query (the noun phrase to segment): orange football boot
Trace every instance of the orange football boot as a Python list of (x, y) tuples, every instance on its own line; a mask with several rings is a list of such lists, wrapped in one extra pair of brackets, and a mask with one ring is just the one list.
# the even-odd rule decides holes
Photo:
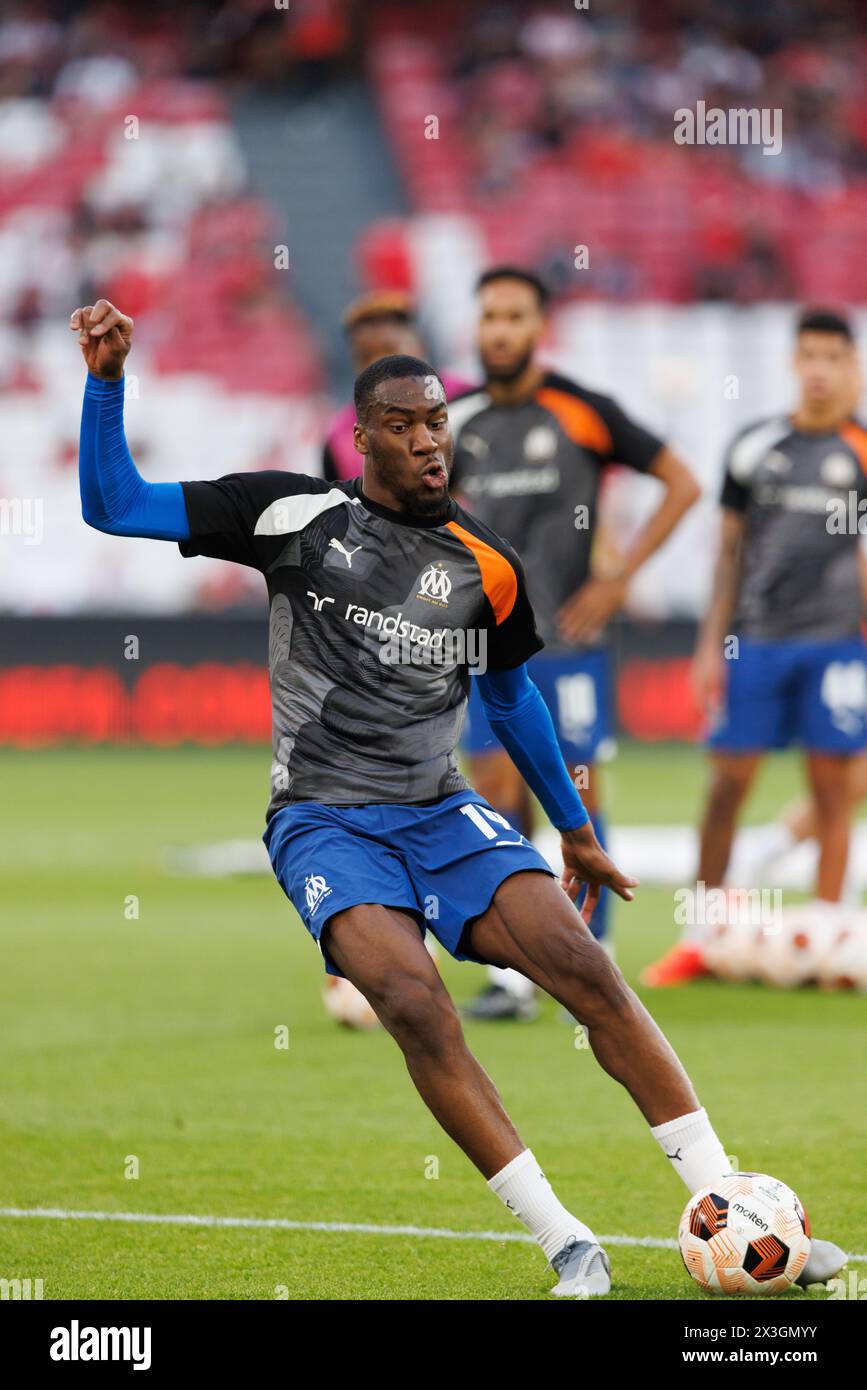
[(667, 987), (685, 984), (711, 974), (705, 962), (702, 948), (692, 941), (683, 941), (676, 945), (657, 961), (644, 968), (639, 975), (641, 984), (650, 987)]

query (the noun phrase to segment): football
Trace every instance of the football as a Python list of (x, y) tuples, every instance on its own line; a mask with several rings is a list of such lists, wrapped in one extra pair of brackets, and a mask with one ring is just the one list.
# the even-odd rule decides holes
[(323, 1001), (327, 1012), (334, 1020), (345, 1027), (357, 1030), (371, 1030), (379, 1027), (379, 1020), (367, 1000), (347, 978), (327, 975), (323, 991)]
[(784, 910), (775, 930), (759, 931), (756, 938), (755, 973), (764, 983), (779, 988), (792, 988), (814, 982), (819, 976), (823, 961), (840, 926), (839, 913), (826, 911), (821, 903), (804, 903)]
[(821, 986), (828, 989), (854, 989), (867, 993), (867, 914), (862, 913), (837, 932), (820, 966), (818, 977)]
[(678, 1236), (680, 1252), (687, 1271), (704, 1291), (733, 1295), (770, 1295), (783, 1292), (797, 1277), (808, 1259), (811, 1243), (808, 1213), (794, 1192), (779, 1180), (765, 1174), (738, 1172), (723, 1177), (716, 1185), (699, 1190), (688, 1202), (681, 1217)]
[(757, 952), (756, 941), (762, 929), (749, 922), (734, 920), (710, 927), (708, 938), (704, 945), (704, 953), (707, 966), (717, 978), (729, 981), (740, 982), (752, 979), (755, 975)]

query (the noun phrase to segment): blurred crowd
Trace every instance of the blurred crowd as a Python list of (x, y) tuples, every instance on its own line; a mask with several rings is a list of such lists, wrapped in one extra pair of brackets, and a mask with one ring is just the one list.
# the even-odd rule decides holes
[(307, 81), (328, 77), (349, 56), (353, 5), (349, 0), (192, 0), (142, 0), (131, 4), (116, 0), (15, 0), (0, 6), (0, 96), (56, 97), (74, 92), (117, 97), (140, 83), (175, 77), (281, 83), (299, 77)]
[[(0, 497), (36, 488), (60, 508), (72, 505), (79, 367), (62, 330), (70, 308), (104, 294), (136, 317), (136, 369), (160, 386), (139, 411), (138, 438), (154, 477), (177, 475), (175, 436), (201, 421), (189, 475), (213, 475), (215, 450), (234, 467), (309, 466), (317, 454), (325, 382), (319, 343), (330, 325), (308, 321), (274, 252), (291, 234), (252, 185), (234, 97), (262, 92), (276, 102), (327, 104), (333, 92), (363, 84), (380, 117), (375, 156), (395, 165), (407, 211), (370, 224), (358, 245), (359, 288), (398, 287), (414, 294), (444, 364), (467, 368), (465, 327), (474, 277), (486, 262), (513, 261), (541, 270), (561, 299), (554, 332), (574, 368), (571, 310), (599, 304), (617, 329), (605, 354), (595, 352), (593, 385), (606, 389), (605, 361), (621, 363), (634, 330), (615, 318), (614, 305), (817, 301), (867, 304), (867, 63), (867, 21), (853, 0), (589, 0), (587, 8), (544, 0), (442, 0), (434, 7), (403, 0), (154, 0), (125, 4), (115, 0), (0, 0), (0, 409), (8, 448), (0, 462)], [(770, 157), (755, 145), (685, 147), (674, 142), (674, 112), (702, 101), (709, 106), (782, 109), (782, 149)], [(17, 556), (14, 575), (0, 572), (5, 606), (33, 610), (51, 604), (53, 577)], [(683, 376), (700, 357), (687, 331), (661, 322), (648, 340), (674, 343)], [(641, 351), (626, 393), (652, 415), (674, 414), (649, 378), (642, 399)], [(100, 601), (97, 565), (64, 590), (69, 608)], [(190, 601), (167, 568), (162, 607)], [(327, 216), (339, 219), (347, 192), (336, 186)], [(110, 597), (121, 604), (129, 592), (118, 573)]]
[(760, 151), (750, 146), (733, 147), (733, 162), (762, 176), (817, 192), (842, 188), (847, 178), (867, 178), (867, 91), (863, 79), (867, 40), (863, 9), (849, 0), (770, 0), (758, 5), (749, 0), (723, 0), (644, 4), (636, 0), (615, 0), (601, 5), (591, 4), (579, 20), (563, 7), (493, 5), (467, 17), (450, 67), (457, 86), (460, 115), (480, 187), (496, 189), (531, 159), (582, 144), (597, 126), (630, 143), (671, 142), (673, 110), (705, 101), (709, 108), (776, 107), (784, 111), (785, 141), (781, 155), (765, 168)]
[[(472, 211), (493, 259), (529, 260), (567, 294), (612, 299), (727, 300), (739, 303), (797, 298), (867, 299), (867, 276), (860, 251), (867, 229), (867, 16), (856, 0), (767, 0), (659, 0), (651, 6), (636, 0), (593, 1), (586, 10), (543, 4), (438, 5), (433, 13), (393, 6), (378, 24), (373, 63), (384, 120), (417, 208)], [(781, 152), (766, 155), (758, 144), (684, 148), (674, 142), (674, 113), (702, 102), (708, 109), (781, 111)], [(439, 137), (422, 150), (412, 134), (427, 112), (438, 113)], [(576, 278), (570, 247), (588, 245), (591, 265)]]
[[(147, 20), (116, 6), (36, 6), (6, 7), (0, 27), (0, 308), (0, 383), (10, 389), (37, 390), (43, 361), (38, 343), (21, 350), (40, 324), (61, 321), (71, 304), (91, 302), (97, 294), (118, 300), (134, 317), (145, 316), (147, 343), (158, 370), (201, 372), (237, 389), (264, 376), (267, 389), (299, 393), (315, 388), (319, 374), (312, 338), (274, 274), (274, 246), (280, 239), (270, 211), (252, 195), (221, 84), (189, 76), (182, 41), (191, 16), (154, 9)], [(240, 333), (248, 350), (236, 351)]]

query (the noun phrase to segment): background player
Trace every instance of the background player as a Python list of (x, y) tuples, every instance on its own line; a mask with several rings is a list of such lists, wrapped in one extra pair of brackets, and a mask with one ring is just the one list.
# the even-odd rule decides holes
[[(523, 559), (529, 593), (546, 646), (545, 654), (532, 660), (533, 677), (554, 719), (564, 759), (576, 771), (600, 844), (606, 841), (595, 765), (610, 738), (610, 666), (604, 642), (605, 627), (624, 602), (630, 581), (699, 496), (699, 487), (688, 468), (654, 434), (633, 422), (613, 400), (546, 369), (536, 357), (546, 327), (547, 289), (536, 275), (519, 267), (501, 266), (487, 270), (478, 281), (479, 311), (477, 345), (485, 376), (484, 386), (450, 402), (450, 416), (456, 441), (454, 487), (475, 515), (512, 542)], [(591, 572), (599, 493), (605, 467), (618, 463), (660, 479), (664, 490), (660, 503), (625, 555), (607, 556), (604, 568)], [(528, 789), (491, 732), (477, 691), (470, 698), (466, 744), (474, 784), (512, 822), (531, 834), (533, 809)], [(465, 1012), (478, 1019), (530, 1017), (535, 1007), (527, 980), (493, 971), (487, 989)], [(591, 924), (595, 936), (606, 939), (608, 898), (604, 892)]]
[[(694, 667), (696, 690), (715, 723), (710, 739), (711, 781), (702, 822), (698, 878), (709, 887), (723, 884), (737, 819), (764, 753), (796, 742), (804, 747), (820, 850), (815, 895), (826, 906), (840, 902), (846, 872), (853, 804), (850, 776), (852, 760), (867, 747), (867, 650), (859, 632), (867, 606), (867, 583), (857, 527), (834, 525), (835, 508), (842, 507), (847, 518), (867, 499), (867, 430), (852, 417), (860, 386), (857, 355), (851, 329), (844, 317), (824, 310), (807, 310), (798, 319), (794, 365), (799, 391), (795, 412), (760, 421), (739, 432), (727, 452), (721, 499), (721, 540), (710, 605), (700, 633)], [(705, 973), (701, 925), (693, 925), (673, 950), (643, 973), (645, 984), (680, 984)]]
[[(342, 320), (355, 376), (384, 356), (406, 354), (425, 359), (426, 351), (418, 329), (415, 306), (410, 296), (400, 291), (381, 290), (362, 295), (347, 308)], [(323, 451), (323, 477), (334, 482), (360, 476), (363, 461), (356, 449), (354, 437), (356, 414), (354, 403), (348, 402), (335, 416), (329, 427)], [(442, 380), (448, 397), (466, 389), (466, 383), (444, 373)]]
[[(392, 357), (373, 365), (356, 381), (356, 441), (366, 460), (363, 479), (332, 488), (323, 480), (275, 471), (230, 475), (212, 482), (147, 484), (136, 471), (123, 430), (123, 365), (131, 344), (132, 322), (104, 299), (71, 315), (88, 371), (82, 418), (79, 466), (83, 516), (90, 524), (114, 534), (178, 540), (185, 555), (212, 554), (252, 566), (267, 576), (270, 617), (269, 659), (274, 721), (274, 759), (265, 839), (276, 875), (321, 949), (328, 968), (353, 979), (404, 1053), (410, 1075), (431, 1113), (487, 1179), (491, 1189), (536, 1238), (559, 1276), (558, 1296), (605, 1294), (610, 1288), (610, 1262), (591, 1229), (563, 1207), (506, 1113), (492, 1082), (466, 1047), (455, 1008), (422, 942), (426, 924), (454, 956), (519, 967), (585, 1023), (596, 1059), (632, 1094), (662, 1149), (692, 1193), (730, 1171), (729, 1161), (674, 1052), (618, 970), (588, 931), (572, 904), (583, 882), (591, 910), (603, 881), (629, 901), (635, 882), (619, 872), (599, 845), (557, 748), (553, 726), (526, 672), (526, 656), (541, 646), (515, 552), (449, 498), (453, 449), (444, 395), (431, 396), (432, 369), (416, 358)], [(485, 632), (487, 670), (479, 676), (490, 719), (553, 820), (563, 830), (563, 893), (537, 851), (465, 783), (453, 755), (468, 682), (465, 656), (443, 666), (383, 659), (374, 613), (395, 615), (394, 632), (429, 632), (433, 604), (453, 603), (448, 621)], [(837, 1246), (814, 1240), (801, 1279), (830, 1278), (846, 1259)], [(342, 563), (331, 542), (336, 536), (364, 555), (355, 568)], [(431, 897), (440, 909), (429, 919), (420, 906)]]

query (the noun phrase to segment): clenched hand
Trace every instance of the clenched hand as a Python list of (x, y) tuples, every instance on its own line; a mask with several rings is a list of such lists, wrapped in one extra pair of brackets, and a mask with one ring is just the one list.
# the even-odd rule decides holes
[(70, 330), (78, 333), (78, 339), (86, 365), (91, 373), (104, 379), (119, 380), (123, 374), (124, 361), (130, 350), (133, 328), (133, 319), (122, 313), (107, 300), (100, 299), (94, 305), (77, 308), (71, 315), (69, 324)]

